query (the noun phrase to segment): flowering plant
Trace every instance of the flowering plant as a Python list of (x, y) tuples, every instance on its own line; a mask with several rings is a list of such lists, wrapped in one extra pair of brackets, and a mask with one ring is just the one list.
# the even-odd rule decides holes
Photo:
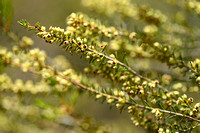
[[(82, 0), (83, 5), (103, 15), (115, 19), (120, 19), (116, 15), (125, 18), (144, 23), (143, 29), (128, 30), (124, 28), (119, 28), (112, 26), (108, 26), (96, 19), (91, 18), (87, 15), (82, 13), (72, 13), (66, 20), (67, 26), (65, 30), (59, 27), (51, 26), (47, 29), (38, 22), (33, 26), (24, 20), (17, 22), (26, 29), (35, 31), (37, 36), (41, 38), (47, 43), (52, 44), (56, 44), (64, 50), (72, 54), (77, 54), (89, 61), (89, 64), (80, 75), (77, 73), (63, 56), (48, 60), (46, 53), (38, 48), (30, 48), (33, 44), (32, 40), (26, 36), (20, 39), (13, 33), (6, 31), (8, 36), (19, 45), (12, 46), (12, 51), (1, 46), (0, 53), (1, 65), (5, 67), (10, 66), (19, 68), (24, 72), (29, 72), (39, 76), (40, 82), (18, 80), (14, 81), (6, 74), (2, 74), (0, 78), (0, 83), (2, 95), (1, 102), (1, 107), (5, 110), (19, 113), (29, 119), (43, 116), (42, 117), (50, 120), (59, 118), (65, 114), (70, 116), (74, 116), (73, 105), (78, 97), (84, 92), (91, 94), (95, 99), (104, 101), (110, 105), (115, 107), (122, 111), (127, 111), (134, 125), (142, 127), (150, 132), (168, 133), (173, 132), (198, 132), (200, 124), (200, 110), (199, 95), (196, 102), (192, 96), (187, 96), (193, 93), (199, 93), (200, 77), (200, 58), (188, 54), (187, 49), (191, 48), (194, 53), (196, 52), (194, 47), (198, 47), (199, 28), (188, 22), (185, 14), (178, 12), (174, 20), (169, 17), (160, 11), (146, 6), (133, 4), (128, 0), (104, 0), (100, 1), (94, 0)], [(52, 106), (39, 99), (36, 99), (37, 106), (31, 105), (26, 105), (20, 100), (21, 94), (27, 94), (28, 92), (32, 95), (45, 94), (55, 95), (59, 97), (61, 103), (59, 107)], [(171, 3), (193, 15), (200, 16), (200, 2), (193, 0), (176, 0)], [(95, 125), (90, 125), (91, 128), (84, 129), (83, 125), (85, 118), (79, 126), (87, 131), (94, 130)], [(71, 99), (72, 103), (65, 101), (64, 97), (71, 95)], [(18, 95), (11, 99), (7, 92)], [(156, 65), (164, 65), (162, 70)], [(97, 129), (106, 132), (103, 128)], [(169, 70), (164, 67), (169, 65)]]

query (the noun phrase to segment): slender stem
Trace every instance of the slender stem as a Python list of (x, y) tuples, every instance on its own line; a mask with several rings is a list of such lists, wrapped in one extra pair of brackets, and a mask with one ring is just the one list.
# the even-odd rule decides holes
[[(149, 79), (145, 77), (144, 77), (138, 73), (130, 67), (123, 63), (118, 60), (117, 61), (117, 63), (123, 67), (127, 68), (128, 71), (137, 76), (145, 81), (150, 82), (154, 82)], [(167, 93), (168, 91), (168, 90), (160, 85), (158, 83), (157, 87), (161, 89), (166, 91)], [(110, 57), (103, 54), (103, 56), (108, 59), (114, 61), (116, 61), (117, 60)], [(103, 53), (97, 52), (99, 51), (93, 50), (88, 48), (89, 51), (94, 52), (98, 54), (102, 54)]]
[[(109, 97), (108, 96), (113, 98), (114, 99), (118, 101), (119, 99), (118, 97), (109, 95), (98, 91), (92, 88), (86, 86), (71, 79), (65, 76), (60, 73), (54, 72), (56, 71), (49, 66), (43, 66), (55, 73), (59, 76), (63, 78), (64, 79), (69, 81), (75, 85), (76, 85), (83, 89), (91, 92), (96, 94), (100, 94), (105, 97)], [(190, 119), (199, 123), (200, 123), (200, 120), (187, 115), (185, 115), (183, 114), (170, 111), (161, 109), (159, 109), (160, 112), (167, 113), (169, 114), (178, 116), (183, 117), (189, 119)], [(156, 109), (158, 108), (154, 108), (138, 104), (134, 103), (133, 103), (127, 100), (125, 103), (129, 105), (132, 105), (136, 107), (145, 109), (150, 110)]]
[[(128, 70), (129, 71), (135, 75), (146, 81), (151, 82), (153, 82), (151, 80), (147, 78), (142, 76), (142, 75), (139, 74), (130, 67), (125, 64), (121, 63), (123, 62), (118, 61), (118, 63), (122, 66), (127, 68)], [(192, 72), (198, 75), (200, 75), (200, 73), (199, 73), (190, 67), (186, 64), (184, 62), (183, 66), (184, 64), (184, 67), (188, 69)], [(27, 28), (32, 29), (36, 29), (41, 32), (42, 32), (44, 31), (39, 28), (34, 27), (36, 26), (26, 26)], [(167, 93), (168, 90), (160, 85), (158, 83), (157, 87), (166, 91)], [(106, 58), (115, 61), (113, 59), (109, 57), (104, 55)], [(99, 53), (99, 52), (89, 49), (87, 50), (92, 51), (98, 53)], [(61, 39), (60, 37), (55, 36), (56, 38)], [(122, 35), (124, 34), (119, 34)]]
[[(118, 60), (117, 59), (118, 64), (126, 68), (127, 68), (128, 71), (139, 77), (145, 81), (149, 82), (153, 82), (151, 80), (141, 75), (134, 70), (129, 66), (123, 63)], [(184, 66), (188, 69), (192, 71), (194, 73), (199, 75), (199, 73), (195, 71), (195, 70), (191, 68), (187, 65), (184, 63)], [(168, 92), (168, 89), (167, 89), (162, 86), (158, 84), (157, 87), (165, 91), (166, 92)], [(114, 61), (117, 60), (109, 57), (109, 56), (103, 55), (104, 57), (110, 60)], [(33, 26), (29, 26), (26, 28), (33, 28), (34, 30), (34, 28), (41, 32), (42, 30), (38, 28), (36, 28)], [(93, 50), (88, 48), (88, 51), (96, 52), (94, 53), (100, 54), (100, 52)], [(54, 36), (57, 37), (55, 38), (62, 39), (61, 37)], [(65, 41), (64, 39), (63, 41)]]
[[(45, 64), (41, 63), (40, 64), (41, 66), (47, 69), (48, 69), (58, 76), (59, 76), (64, 79), (83, 89), (95, 94), (100, 94), (105, 97), (109, 97), (108, 96), (118, 101), (119, 101), (119, 98), (118, 97), (103, 93), (96, 90), (90, 87), (88, 87), (67, 77), (56, 71), (51, 67)], [(178, 116), (183, 117), (187, 119), (189, 119), (197, 122), (200, 123), (200, 120), (187, 115), (185, 115), (183, 114), (170, 111), (157, 108), (154, 108), (142, 105), (135, 103), (129, 102), (131, 101), (126, 100), (125, 103), (125, 104), (135, 106), (133, 107), (140, 108), (150, 110), (158, 109), (161, 112), (169, 114)], [(41, 74), (33, 69), (29, 69), (29, 72), (36, 74)], [(11, 61), (6, 61), (6, 63), (14, 65), (18, 67), (20, 67), (20, 65), (15, 64)]]
[(190, 130), (195, 128), (200, 127), (200, 124), (197, 125), (192, 127), (187, 129), (188, 130), (184, 130), (184, 132), (186, 132)]

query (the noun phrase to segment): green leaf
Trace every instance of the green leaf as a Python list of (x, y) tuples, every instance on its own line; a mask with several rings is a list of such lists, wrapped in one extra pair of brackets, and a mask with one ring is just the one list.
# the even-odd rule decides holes
[(12, 7), (11, 0), (0, 0), (0, 29), (5, 30), (3, 31), (8, 32), (10, 31), (10, 27), (12, 22)]

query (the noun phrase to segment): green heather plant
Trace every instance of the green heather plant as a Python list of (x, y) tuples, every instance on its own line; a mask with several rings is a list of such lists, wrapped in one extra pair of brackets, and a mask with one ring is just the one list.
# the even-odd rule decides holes
[[(87, 92), (95, 99), (116, 107), (120, 112), (127, 111), (134, 125), (143, 127), (148, 132), (170, 133), (177, 132), (200, 132), (199, 128), (200, 124), (200, 98), (199, 94), (200, 80), (200, 69), (199, 46), (200, 30), (199, 26), (200, 18), (200, 2), (197, 0), (166, 0), (165, 2), (180, 10), (172, 17), (145, 5), (134, 4), (129, 0), (82, 0), (82, 4), (93, 11), (106, 18), (119, 22), (125, 20), (134, 22), (137, 27), (132, 30), (129, 28), (110, 26), (97, 19), (94, 19), (83, 13), (72, 13), (66, 20), (67, 25), (66, 29), (53, 26), (47, 28), (39, 23), (32, 25), (23, 19), (17, 22), (26, 29), (34, 31), (38, 37), (42, 39), (48, 44), (56, 44), (65, 51), (72, 54), (76, 54), (84, 58), (88, 61), (88, 65), (83, 72), (79, 73), (75, 71), (65, 57), (59, 56), (52, 59), (47, 58), (46, 52), (37, 48), (32, 48), (33, 42), (31, 39), (25, 36), (20, 38), (12, 32), (6, 27), (10, 22), (5, 20), (7, 14), (0, 14), (1, 21), (0, 26), (8, 37), (16, 43), (11, 49), (0, 46), (0, 63), (2, 68), (11, 67), (18, 68), (25, 72), (37, 75), (37, 81), (30, 80), (24, 81), (21, 79), (13, 80), (10, 76), (5, 73), (1, 73), (0, 78), (0, 113), (8, 117), (10, 113), (14, 114), (10, 123), (15, 123), (17, 115), (19, 115), (28, 121), (35, 124), (52, 122), (69, 127), (74, 127), (74, 131), (97, 132), (112, 132), (104, 125), (100, 125), (91, 119), (77, 114), (73, 109), (74, 104), (81, 94)], [(48, 97), (56, 96), (55, 101), (50, 102), (42, 98), (43, 96)], [(67, 123), (60, 120), (65, 116), (74, 120)], [(28, 95), (33, 100), (29, 103), (25, 102)], [(57, 105), (53, 105), (56, 101)]]

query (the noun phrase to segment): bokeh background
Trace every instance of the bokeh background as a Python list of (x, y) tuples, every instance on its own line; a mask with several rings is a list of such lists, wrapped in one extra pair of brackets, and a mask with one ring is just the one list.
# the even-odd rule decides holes
[[(134, 29), (134, 26), (138, 23), (136, 23), (131, 20), (126, 20), (118, 22), (114, 21), (95, 13), (84, 7), (82, 5), (80, 0), (12, 0), (13, 11), (13, 15), (12, 30), (16, 32), (20, 36), (26, 35), (34, 40), (34, 46), (46, 51), (47, 55), (51, 58), (55, 57), (57, 55), (64, 55), (70, 62), (75, 70), (81, 72), (86, 65), (87, 67), (87, 62), (83, 59), (78, 56), (74, 55), (73, 56), (63, 51), (58, 46), (54, 45), (48, 45), (41, 39), (36, 37), (34, 32), (29, 32), (22, 27), (16, 22), (22, 19), (26, 19), (30, 24), (34, 24), (38, 22), (47, 27), (52, 26), (58, 26), (62, 28), (66, 27), (65, 21), (66, 17), (70, 15), (73, 12), (82, 12), (87, 14), (91, 17), (97, 18), (109, 25), (117, 26), (124, 22), (129, 30)], [(106, 105), (107, 104), (102, 104), (98, 101), (96, 101), (92, 98), (88, 97), (88, 95), (84, 94), (78, 99), (75, 108), (76, 112), (92, 117), (104, 124), (111, 126), (115, 133), (122, 133), (144, 132), (144, 130), (140, 128), (133, 125), (128, 115), (125, 111), (120, 114), (118, 110), (114, 108), (110, 109), (110, 106)], [(160, 9), (165, 13), (170, 16), (176, 9), (170, 7), (170, 5), (166, 5), (162, 0), (131, 0), (135, 3), (140, 3), (149, 5), (153, 8)], [(20, 77), (25, 79), (31, 75), (21, 73), (9, 68), (5, 70), (11, 77), (16, 78)], [(2, 45), (8, 45), (9, 41), (1, 36), (0, 41)], [(142, 26), (141, 22), (138, 26)], [(62, 132), (66, 132), (64, 129)], [(30, 130), (25, 132), (31, 132)]]

